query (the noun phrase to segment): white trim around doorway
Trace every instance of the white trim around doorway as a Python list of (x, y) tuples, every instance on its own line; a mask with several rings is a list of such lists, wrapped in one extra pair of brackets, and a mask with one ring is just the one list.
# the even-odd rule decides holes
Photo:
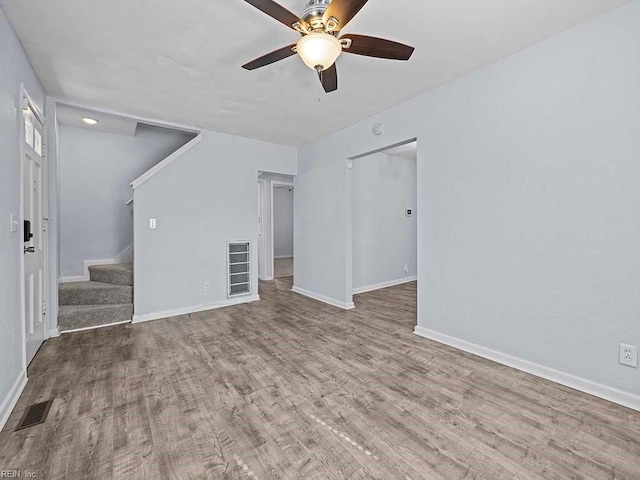
[[(270, 209), (270, 243), (271, 251), (270, 255), (271, 259), (271, 277), (275, 279), (275, 256), (274, 233), (275, 230), (274, 225), (274, 191), (277, 186), (287, 186), (292, 188), (296, 187), (293, 182), (286, 182), (282, 181), (272, 180), (271, 183), (271, 193), (270, 198), (271, 202)], [(294, 193), (294, 206), (295, 204), (295, 191)]]

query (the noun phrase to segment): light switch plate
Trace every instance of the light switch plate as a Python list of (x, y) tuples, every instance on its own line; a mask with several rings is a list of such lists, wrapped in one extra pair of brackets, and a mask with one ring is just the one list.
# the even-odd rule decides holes
[(19, 224), (18, 215), (12, 214), (10, 216), (10, 232), (14, 233), (19, 231)]

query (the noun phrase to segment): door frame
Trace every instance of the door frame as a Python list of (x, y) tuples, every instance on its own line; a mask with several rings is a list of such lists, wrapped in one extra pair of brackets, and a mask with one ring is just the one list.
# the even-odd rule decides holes
[[(274, 219), (275, 215), (274, 208), (274, 191), (277, 186), (287, 186), (295, 189), (295, 186), (293, 182), (289, 182), (273, 180), (271, 183), (271, 193), (270, 197), (271, 202), (270, 207), (270, 239), (271, 271), (271, 277), (275, 280), (275, 255), (274, 232), (275, 231), (274, 224)], [(294, 212), (295, 210), (295, 190), (294, 192)], [(295, 231), (295, 225), (294, 228)]]
[[(29, 108), (42, 126), (42, 153), (43, 163), (42, 182), (43, 218), (48, 224), (49, 214), (48, 185), (47, 126), (45, 117), (37, 104), (28, 93), (25, 87), (22, 83), (20, 87), (19, 106), (17, 113), (19, 124), (19, 182), (19, 225), (20, 239), (18, 251), (20, 266), (20, 315), (22, 339), (22, 361), (25, 377), (27, 372), (26, 331), (26, 316), (25, 301), (26, 297), (25, 282), (24, 241), (23, 225), (24, 221), (23, 170), (23, 159), (26, 152), (24, 148), (25, 128), (23, 110)], [(48, 267), (49, 257), (49, 228), (44, 231), (44, 224), (37, 227), (43, 229), (43, 283), (42, 294), (44, 303), (49, 304), (49, 271)], [(44, 337), (45, 342), (50, 336), (50, 325), (48, 311), (43, 321)]]
[(259, 265), (258, 272), (259, 280), (269, 280), (266, 269), (267, 269), (265, 237), (266, 232), (265, 225), (266, 194), (267, 192), (267, 181), (264, 179), (258, 179), (259, 194), (259, 202), (258, 206), (259, 214), (259, 227), (258, 250), (258, 261)]
[[(354, 289), (353, 284), (353, 192), (352, 177), (353, 161), (360, 159), (379, 153), (383, 153), (391, 149), (416, 142), (418, 151), (417, 172), (419, 172), (421, 163), (419, 160), (420, 156), (420, 142), (418, 137), (413, 137), (406, 140), (398, 142), (350, 157), (346, 160), (345, 179), (347, 194), (347, 224), (346, 233), (347, 245), (346, 256), (347, 260), (346, 265), (346, 275), (347, 279), (346, 286), (346, 303), (350, 309), (356, 308), (353, 302)], [(420, 234), (420, 217), (417, 215), (417, 230), (418, 234), (417, 251), (417, 271), (418, 281), (420, 278), (420, 257), (421, 253)], [(417, 197), (420, 198), (420, 186), (418, 181), (417, 186)]]

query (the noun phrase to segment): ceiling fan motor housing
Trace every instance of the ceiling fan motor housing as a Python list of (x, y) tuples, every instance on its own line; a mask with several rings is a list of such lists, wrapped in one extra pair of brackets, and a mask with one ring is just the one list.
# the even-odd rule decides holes
[(302, 13), (301, 18), (305, 20), (314, 29), (324, 29), (323, 16), (328, 7), (332, 0), (310, 0), (309, 4), (306, 9)]

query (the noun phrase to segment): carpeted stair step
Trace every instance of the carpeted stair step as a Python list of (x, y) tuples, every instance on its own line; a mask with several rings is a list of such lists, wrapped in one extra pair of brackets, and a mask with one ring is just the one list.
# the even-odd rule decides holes
[(133, 304), (123, 304), (121, 305), (62, 305), (59, 307), (58, 324), (61, 332), (84, 328), (106, 325), (119, 322), (130, 321), (133, 315)]
[(59, 305), (99, 305), (128, 304), (133, 303), (133, 287), (92, 281), (65, 283), (59, 285)]
[(111, 265), (97, 265), (89, 267), (90, 280), (96, 282), (107, 283), (124, 286), (133, 286), (133, 264), (113, 264)]

